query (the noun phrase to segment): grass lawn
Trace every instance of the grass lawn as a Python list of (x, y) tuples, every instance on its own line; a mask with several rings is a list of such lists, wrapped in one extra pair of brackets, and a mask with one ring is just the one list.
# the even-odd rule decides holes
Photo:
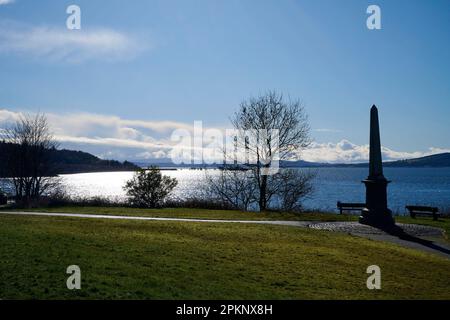
[[(336, 233), (284, 226), (145, 221), (132, 221), (54, 217), (9, 216), (0, 214), (0, 235), (2, 242), (0, 249), (0, 299), (68, 299), (72, 298), (95, 299), (339, 299), (450, 299), (450, 260), (441, 257), (389, 244)], [(366, 285), (366, 267), (373, 264), (380, 265), (382, 272), (382, 290), (367, 290)], [(66, 288), (66, 267), (73, 264), (79, 265), (82, 273), (82, 289), (71, 291)]]

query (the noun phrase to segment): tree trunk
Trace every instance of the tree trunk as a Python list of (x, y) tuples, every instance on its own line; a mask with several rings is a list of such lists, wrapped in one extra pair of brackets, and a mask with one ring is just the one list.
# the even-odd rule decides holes
[(259, 203), (260, 211), (265, 211), (267, 207), (267, 200), (266, 196), (267, 192), (267, 177), (266, 175), (262, 175), (261, 177), (260, 194), (259, 199)]

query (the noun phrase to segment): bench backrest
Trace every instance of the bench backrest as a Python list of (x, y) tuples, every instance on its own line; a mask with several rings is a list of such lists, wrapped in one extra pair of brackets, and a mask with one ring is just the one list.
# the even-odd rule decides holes
[(364, 203), (343, 203), (339, 201), (337, 203), (337, 207), (340, 208), (363, 208), (367, 205)]
[(437, 207), (421, 206), (406, 206), (406, 209), (410, 211), (414, 211), (429, 212), (437, 212), (439, 211)]

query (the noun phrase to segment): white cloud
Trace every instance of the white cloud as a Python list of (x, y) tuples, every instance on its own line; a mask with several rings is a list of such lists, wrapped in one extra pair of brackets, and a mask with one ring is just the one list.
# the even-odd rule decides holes
[(11, 123), (18, 120), (20, 117), (20, 113), (7, 110), (8, 109), (0, 109), (0, 123)]
[(69, 30), (63, 27), (59, 28), (44, 26), (31, 26), (15, 23), (10, 21), (0, 24), (0, 52), (17, 53), (39, 58), (43, 57), (52, 60), (61, 61), (76, 62), (75, 63), (93, 59), (101, 59), (107, 61), (127, 59), (133, 58), (139, 53), (146, 48), (143, 41), (136, 38), (128, 34), (110, 29), (103, 28), (74, 30)]
[(158, 151), (149, 152), (147, 151), (140, 153), (136, 155), (137, 159), (143, 159), (147, 160), (152, 159), (160, 159), (169, 158), (170, 156), (170, 152), (166, 152), (162, 150), (158, 150)]
[(316, 128), (318, 129), (314, 129), (312, 130), (316, 132), (329, 133), (338, 133), (343, 131), (341, 130), (329, 128)]
[(2, 5), (11, 4), (15, 2), (15, 0), (0, 0), (0, 5)]
[[(369, 158), (369, 145), (358, 145), (346, 140), (342, 140), (337, 143), (312, 143), (311, 147), (302, 152), (302, 159), (307, 161), (316, 162), (339, 163), (349, 163), (366, 162)], [(392, 150), (386, 147), (382, 147), (382, 155), (384, 161), (398, 160), (412, 158), (420, 157), (428, 155), (446, 152), (450, 152), (450, 149), (447, 149), (431, 147), (426, 152), (405, 152)]]
[(123, 119), (117, 116), (93, 114), (89, 113), (78, 113), (60, 114), (48, 113), (47, 117), (54, 126), (55, 133), (64, 135), (68, 133), (75, 136), (104, 137), (151, 142), (153, 136), (162, 136), (170, 134), (174, 129), (181, 129), (192, 130), (192, 124), (170, 121), (151, 121)]
[[(62, 147), (70, 147), (93, 152), (97, 155), (105, 157), (109, 155), (114, 155), (123, 159), (136, 159), (159, 158), (166, 156), (175, 143), (169, 140), (172, 132), (178, 129), (182, 129), (191, 132), (193, 129), (193, 124), (184, 123), (172, 121), (151, 121), (123, 119), (119, 117), (86, 113), (57, 114), (53, 113), (45, 113), (56, 139), (60, 142)], [(15, 112), (5, 109), (0, 109), (0, 128), (6, 128), (15, 122), (21, 116), (22, 112)]]
[(136, 148), (140, 149), (163, 148), (171, 148), (171, 146), (160, 143), (155, 143), (136, 140), (128, 139), (113, 138), (97, 137), (78, 137), (63, 135), (55, 135), (55, 139), (63, 143), (69, 143), (82, 145), (84, 144), (106, 146), (124, 148)]

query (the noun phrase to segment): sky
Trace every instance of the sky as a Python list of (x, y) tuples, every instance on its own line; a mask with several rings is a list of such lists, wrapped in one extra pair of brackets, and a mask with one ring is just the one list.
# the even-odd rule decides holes
[[(168, 0), (100, 1), (0, 0), (0, 128), (5, 128), (21, 114), (42, 112), (46, 114), (62, 147), (84, 150), (105, 158), (124, 160), (165, 158), (171, 145), (170, 134), (177, 129), (190, 130), (195, 121), (202, 121), (205, 128), (230, 128), (229, 119), (243, 100), (274, 90), (301, 101), (309, 116), (313, 144), (300, 155), (306, 160), (332, 162), (360, 162), (368, 159), (369, 111), (373, 103), (379, 107), (383, 158), (388, 161), (450, 151), (450, 0), (347, 1), (303, 0), (226, 0)], [(70, 30), (66, 28), (67, 7), (74, 4), (81, 8), (81, 30)], [(368, 5), (378, 5), (381, 11), (381, 30), (369, 30), (366, 25)]]

